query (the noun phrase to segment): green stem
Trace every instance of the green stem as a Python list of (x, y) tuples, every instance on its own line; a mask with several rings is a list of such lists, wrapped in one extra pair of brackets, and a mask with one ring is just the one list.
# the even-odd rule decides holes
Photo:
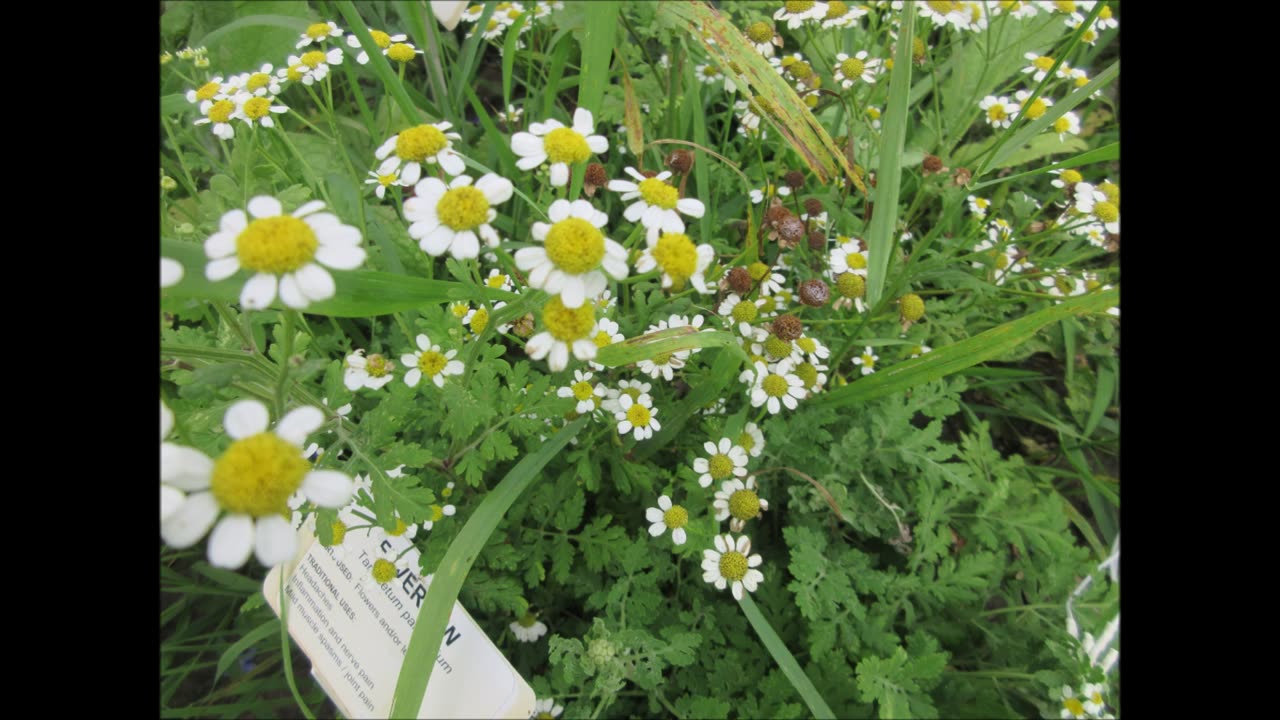
[(277, 421), (284, 416), (284, 412), (286, 397), (286, 390), (290, 371), (289, 361), (292, 354), (294, 341), (293, 334), (293, 311), (283, 309), (281, 312), (282, 354), (280, 359), (279, 372), (275, 393), (275, 404)]

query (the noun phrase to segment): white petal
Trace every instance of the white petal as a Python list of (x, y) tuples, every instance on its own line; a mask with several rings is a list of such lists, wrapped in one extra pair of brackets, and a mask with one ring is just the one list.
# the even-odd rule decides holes
[(324, 414), (319, 408), (307, 406), (295, 409), (284, 416), (275, 429), (275, 434), (287, 442), (299, 446), (304, 444), (307, 436), (317, 430), (324, 423)]
[(649, 534), (654, 537), (657, 537), (663, 534), (666, 529), (665, 523), (660, 521), (652, 523), (648, 529)]
[(543, 164), (549, 158), (546, 154), (540, 151), (538, 154), (521, 158), (516, 163), (517, 168), (523, 170), (530, 170)]
[(177, 489), (164, 485), (160, 485), (161, 507), (160, 519), (162, 523), (179, 509), (185, 500), (185, 494)]
[(337, 471), (327, 470), (318, 470), (310, 473), (303, 479), (302, 490), (312, 502), (323, 507), (340, 507), (346, 504), (350, 499), (354, 489), (354, 483), (348, 475)]
[(301, 289), (293, 272), (282, 276), (280, 282), (279, 291), (281, 302), (288, 307), (293, 308), (304, 308), (310, 303)]
[(569, 169), (566, 163), (561, 162), (552, 164), (550, 172), (550, 181), (552, 186), (557, 187), (563, 187), (568, 183), (569, 177)]
[(276, 217), (283, 214), (283, 209), (279, 201), (272, 197), (268, 196), (258, 196), (253, 198), (248, 202), (247, 207), (249, 214), (256, 218)]
[(513, 152), (523, 158), (529, 158), (540, 154), (544, 154), (543, 140), (528, 132), (518, 132), (513, 135), (511, 140)]
[(222, 233), (228, 233), (234, 238), (247, 227), (248, 222), (246, 214), (243, 210), (235, 209), (224, 214), (220, 220), (219, 231)]
[(330, 245), (317, 248), (315, 259), (322, 265), (341, 270), (353, 270), (360, 266), (365, 260), (367, 253), (362, 247), (348, 247)]
[(267, 407), (262, 402), (255, 400), (241, 400), (230, 406), (224, 416), (223, 425), (228, 436), (235, 440), (242, 439), (265, 431), (269, 423), (269, 413)]
[(240, 294), (240, 303), (244, 309), (253, 310), (261, 310), (266, 308), (275, 300), (277, 288), (277, 279), (275, 275), (264, 273), (258, 273), (247, 281)]
[(645, 517), (647, 521), (652, 523), (661, 522), (664, 516), (663, 510), (659, 508), (647, 508)]
[(673, 541), (678, 545), (684, 545), (687, 539), (687, 534), (685, 528), (679, 528), (674, 530), (672, 534)]
[(450, 151), (443, 151), (438, 156), (439, 165), (450, 175), (460, 175), (465, 172), (466, 168), (465, 163), (457, 154)]
[(581, 307), (585, 299), (586, 288), (581, 276), (566, 275), (561, 292), (561, 300), (565, 308), (573, 309)]
[(304, 204), (294, 211), (292, 215), (299, 218), (318, 212), (325, 208), (325, 202), (318, 200), (313, 200)]
[(218, 503), (210, 492), (204, 492), (188, 497), (175, 512), (162, 522), (161, 535), (165, 543), (176, 549), (184, 549), (197, 543), (206, 535), (216, 519), (219, 511)]
[(442, 255), (449, 247), (454, 240), (455, 232), (452, 228), (444, 225), (440, 225), (420, 240), (419, 244), (421, 249), (434, 257)]
[(253, 548), (255, 528), (253, 518), (245, 514), (235, 514), (223, 518), (210, 535), (208, 547), (208, 560), (213, 566), (231, 569), (238, 569), (246, 563)]
[(337, 291), (332, 275), (318, 264), (310, 263), (294, 274), (300, 288), (308, 299), (312, 301), (322, 301), (333, 297)]
[(692, 217), (701, 218), (705, 213), (705, 206), (701, 201), (691, 198), (684, 198), (677, 201), (677, 210), (686, 215)]
[(209, 486), (213, 468), (213, 462), (209, 457), (199, 450), (170, 443), (161, 443), (161, 482), (187, 492), (204, 489)]
[(592, 153), (601, 154), (607, 152), (608, 148), (608, 141), (604, 136), (598, 135), (587, 135), (585, 138), (587, 144)]
[(204, 242), (204, 249), (206, 256), (212, 259), (224, 258), (234, 254), (236, 250), (237, 233), (220, 232), (212, 235)]
[(451, 246), (451, 253), (454, 258), (461, 259), (473, 259), (478, 257), (479, 253), (479, 241), (475, 232), (469, 230), (457, 233)]
[(580, 134), (585, 136), (590, 134), (594, 129), (594, 120), (591, 111), (581, 107), (575, 110), (573, 121), (573, 129)]
[(266, 567), (273, 567), (292, 558), (297, 546), (296, 534), (290, 523), (280, 516), (272, 515), (258, 520), (255, 530), (255, 553), (259, 562)]
[(562, 370), (567, 366), (569, 351), (567, 346), (562, 342), (555, 342), (551, 348), (549, 360), (549, 366), (551, 370), (557, 372)]
[(217, 282), (225, 279), (235, 274), (240, 268), (240, 263), (238, 257), (234, 256), (212, 261), (206, 266), (205, 273), (207, 279), (212, 282)]
[(483, 193), (491, 205), (500, 204), (510, 199), (513, 194), (513, 185), (511, 181), (492, 173), (483, 176), (475, 183), (475, 187)]

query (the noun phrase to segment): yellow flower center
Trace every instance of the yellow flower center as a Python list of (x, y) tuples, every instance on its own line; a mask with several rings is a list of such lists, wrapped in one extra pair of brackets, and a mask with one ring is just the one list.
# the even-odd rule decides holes
[(453, 489), (450, 484), (445, 487), (441, 492), (441, 496), (447, 499), (452, 495)]
[(708, 472), (714, 480), (722, 480), (728, 478), (732, 473), (734, 468), (734, 464), (730, 457), (724, 454), (718, 453), (710, 457), (708, 463)]
[(570, 274), (578, 275), (597, 268), (605, 254), (604, 236), (598, 229), (585, 219), (576, 217), (570, 217), (556, 223), (549, 229), (545, 242), (545, 249), (548, 257), (557, 267)]
[(376, 45), (382, 49), (387, 49), (391, 43), (390, 35), (386, 32), (375, 30), (370, 30), (370, 34)]
[(1076, 9), (1076, 3), (1072, 0), (1058, 0), (1052, 3), (1058, 11), (1065, 13), (1074, 13)]
[(416, 54), (415, 50), (410, 46), (404, 43), (396, 43), (389, 48), (386, 55), (392, 60), (402, 63), (406, 63), (413, 59)]
[(817, 349), (817, 344), (815, 340), (806, 336), (800, 337), (795, 342), (805, 353), (814, 353)]
[(590, 156), (591, 152), (585, 138), (579, 133), (571, 128), (562, 127), (551, 130), (544, 138), (544, 149), (552, 163), (575, 163), (587, 160)]
[(728, 503), (730, 514), (733, 518), (744, 521), (757, 517), (760, 512), (760, 503), (757, 493), (748, 489), (740, 489), (731, 494)]
[(1099, 18), (1104, 19), (1111, 19), (1112, 15), (1112, 12), (1109, 6), (1104, 6), (1099, 14)]
[(749, 452), (754, 448), (755, 442), (754, 437), (749, 433), (744, 431), (739, 437), (736, 444), (742, 447)]
[(466, 315), (469, 310), (469, 304), (459, 302), (461, 303), (456, 303), (450, 306), (450, 312), (459, 319), (461, 319)]
[(400, 518), (397, 516), (395, 526), (392, 530), (388, 531), (388, 535), (395, 536), (402, 536), (407, 530), (408, 525)]
[(1095, 704), (1099, 705), (1103, 704), (1103, 699), (1101, 693), (1095, 690), (1090, 696), (1090, 700)]
[(997, 103), (991, 106), (988, 110), (988, 117), (994, 121), (1000, 121), (1004, 120), (1009, 116), (1005, 108), (1002, 104)]
[(748, 569), (748, 562), (746, 557), (734, 549), (721, 555), (719, 563), (719, 570), (722, 577), (729, 581), (739, 581), (744, 578)]
[(949, 0), (933, 0), (926, 2), (927, 6), (936, 12), (944, 15), (951, 12), (955, 8), (958, 3), (953, 2)]
[(457, 231), (471, 230), (487, 222), (490, 205), (484, 194), (473, 186), (467, 185), (448, 190), (437, 204), (437, 215), (443, 224)]
[(1079, 699), (1075, 698), (1066, 698), (1063, 703), (1065, 709), (1072, 713), (1072, 715), (1078, 717), (1084, 715), (1084, 710), (1083, 705)]
[(1081, 182), (1083, 179), (1082, 174), (1075, 170), (1069, 169), (1063, 171), (1060, 176), (1064, 183), (1073, 184)]
[(208, 117), (215, 123), (227, 123), (235, 109), (235, 104), (231, 100), (223, 99), (213, 104), (208, 111)]
[(332, 545), (334, 546), (342, 544), (347, 530), (346, 524), (340, 520), (336, 520), (331, 524), (332, 534)]
[(542, 711), (535, 716), (535, 720), (556, 720), (554, 716), (548, 711)]
[(780, 398), (787, 394), (789, 385), (783, 376), (776, 374), (771, 374), (766, 377), (762, 383), (762, 388), (768, 396)]
[(764, 348), (767, 354), (775, 359), (781, 359), (790, 355), (792, 350), (790, 342), (782, 339), (771, 333), (766, 339), (764, 344)]
[(807, 62), (801, 61), (796, 61), (790, 65), (789, 72), (795, 77), (802, 80), (810, 77), (813, 73), (812, 67)]
[(500, 289), (506, 284), (508, 277), (504, 274), (500, 274), (489, 277), (486, 281), (487, 286), (492, 289)]
[(1119, 214), (1118, 207), (1109, 201), (1100, 201), (1095, 203), (1094, 208), (1094, 214), (1105, 223), (1115, 222), (1118, 218)]
[(1070, 123), (1066, 115), (1060, 117), (1054, 122), (1052, 127), (1054, 132), (1063, 133), (1069, 131), (1070, 127)]
[(377, 584), (385, 584), (391, 581), (396, 576), (396, 566), (391, 562), (383, 558), (379, 558), (373, 563), (372, 576)]
[(857, 251), (846, 254), (846, 264), (851, 269), (865, 269), (867, 265), (866, 257)]
[(1009, 259), (1007, 255), (1003, 253), (997, 253), (993, 251), (995, 258), (995, 263), (998, 269), (1006, 269), (1009, 263)]
[(653, 178), (647, 178), (639, 183), (638, 189), (643, 200), (650, 205), (654, 205), (667, 210), (676, 208), (678, 198), (678, 192), (676, 188), (664, 181)]
[(366, 371), (370, 376), (375, 378), (382, 377), (389, 373), (393, 366), (383, 355), (374, 353), (368, 356), (366, 363)]
[(688, 236), (682, 233), (666, 233), (661, 236), (652, 251), (652, 255), (665, 274), (671, 278), (673, 290), (682, 290), (687, 280), (697, 271), (697, 252), (695, 246)]
[(873, 355), (869, 353), (865, 353), (861, 355), (861, 357), (863, 366), (870, 369), (874, 369), (875, 359)]
[(405, 161), (422, 163), (427, 157), (434, 157), (448, 146), (449, 142), (442, 131), (432, 125), (424, 124), (401, 132), (397, 138), (395, 150), (398, 157)]
[(783, 4), (787, 13), (796, 14), (805, 12), (813, 8), (815, 4), (814, 0), (788, 0)]
[(266, 73), (259, 72), (251, 75), (246, 82), (246, 87), (250, 92), (270, 86), (271, 81), (271, 76)]
[(747, 29), (746, 33), (749, 39), (756, 43), (766, 43), (772, 41), (774, 34), (773, 27), (766, 23), (762, 21), (751, 24)]
[(477, 335), (481, 334), (487, 326), (490, 316), (488, 309), (484, 307), (479, 307), (472, 316), (470, 322), (470, 327), (472, 332)]
[(610, 334), (604, 330), (600, 330), (593, 339), (593, 341), (597, 348), (602, 348), (613, 343)]
[(846, 79), (856, 79), (860, 77), (866, 69), (863, 61), (854, 57), (851, 57), (841, 63), (840, 68), (842, 73)]
[(287, 76), (288, 80), (296, 82), (300, 80), (303, 76), (301, 63), (287, 67)]
[(391, 174), (377, 176), (377, 181), (383, 188), (391, 186), (397, 179), (397, 175), (393, 173)]
[(1089, 78), (1083, 74), (1076, 77), (1074, 83), (1076, 87), (1083, 87), (1089, 83)]
[(438, 375), (444, 369), (447, 364), (447, 359), (444, 354), (433, 350), (429, 350), (423, 352), (419, 358), (418, 367), (425, 376), (432, 377)]
[(631, 397), (633, 401), (638, 401), (638, 400), (642, 393), (640, 389), (636, 387), (629, 387), (621, 390), (623, 391), (621, 392)]
[(258, 120), (268, 115), (270, 108), (270, 101), (263, 97), (255, 97), (245, 102), (243, 106), (244, 113), (250, 120)]
[(593, 304), (585, 303), (577, 309), (566, 308), (558, 295), (551, 298), (544, 307), (543, 314), (543, 322), (553, 337), (565, 342), (571, 342), (588, 336), (595, 323)]
[(804, 387), (811, 388), (817, 384), (818, 378), (818, 372), (815, 366), (809, 362), (805, 362), (796, 367), (796, 374), (804, 383)]
[(431, 513), (429, 519), (432, 523), (438, 522), (443, 519), (444, 515), (443, 507), (437, 504), (434, 504), (430, 506)]
[(263, 432), (234, 442), (215, 463), (211, 479), (211, 489), (220, 506), (229, 512), (249, 515), (256, 518), (288, 512), (287, 500), (298, 488), (311, 466), (300, 454), (299, 449), (271, 432)]
[(667, 527), (673, 530), (681, 528), (687, 525), (689, 519), (687, 510), (681, 506), (674, 505), (664, 513), (663, 520)]
[(635, 427), (647, 427), (651, 419), (651, 413), (649, 409), (639, 403), (635, 403), (627, 410), (626, 417)]
[(756, 319), (758, 315), (758, 309), (754, 303), (748, 300), (742, 300), (733, 307), (731, 311), (731, 315), (736, 322), (750, 322)]
[(571, 386), (572, 393), (578, 401), (582, 401), (594, 398), (594, 389), (590, 382), (586, 381), (578, 381)]
[(1089, 44), (1093, 44), (1097, 40), (1098, 36), (1097, 32), (1090, 26), (1081, 37), (1082, 41)]
[(278, 274), (298, 270), (312, 261), (319, 243), (313, 230), (301, 219), (283, 215), (253, 220), (239, 235), (236, 241), (237, 255), (241, 265), (252, 271)]
[(327, 23), (316, 23), (308, 26), (305, 31), (307, 36), (313, 40), (319, 40), (328, 37), (331, 29)]
[(1047, 56), (1039, 56), (1032, 61), (1033, 66), (1042, 71), (1048, 72), (1051, 69), (1055, 62), (1054, 58)]
[(526, 613), (517, 621), (520, 626), (527, 628), (532, 627), (537, 621), (535, 616), (531, 613)]
[(881, 117), (881, 113), (879, 109), (874, 107), (870, 107), (866, 110), (866, 114), (873, 120), (877, 120)]
[(1034, 120), (1044, 115), (1047, 109), (1047, 106), (1042, 98), (1036, 98), (1024, 111), (1027, 117)]
[(1120, 188), (1115, 183), (1105, 182), (1097, 186), (1098, 190), (1104, 193), (1108, 201), (1118, 206), (1120, 202)]
[(718, 73), (717, 69), (709, 64), (703, 67), (703, 74), (706, 78), (713, 79), (717, 77)]
[(1091, 292), (1096, 290), (1101, 287), (1101, 283), (1095, 279), (1090, 278), (1085, 281), (1086, 290)]
[(752, 280), (757, 282), (764, 278), (769, 273), (769, 266), (761, 262), (754, 262), (748, 266), (748, 273)]
[(221, 89), (221, 83), (211, 81), (200, 87), (196, 92), (196, 98), (200, 101), (211, 100)]
[(848, 6), (840, 0), (830, 0), (828, 3), (828, 9), (825, 18), (828, 19), (834, 19), (842, 17), (848, 13)]
[(326, 55), (322, 52), (317, 50), (303, 54), (300, 59), (301, 63), (306, 66), (313, 69), (326, 62)]

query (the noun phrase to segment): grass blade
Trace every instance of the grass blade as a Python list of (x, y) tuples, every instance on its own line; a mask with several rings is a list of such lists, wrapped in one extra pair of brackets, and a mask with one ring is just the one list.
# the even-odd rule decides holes
[[(580, 82), (578, 90), (578, 107), (590, 110), (598, 124), (606, 85), (608, 84), (613, 49), (619, 24), (618, 17), (620, 3), (615, 0), (588, 3), (585, 7), (585, 24), (581, 46), (581, 57)], [(580, 196), (587, 163), (579, 163), (571, 168), (572, 174), (568, 198), (572, 200)]]
[(432, 578), (407, 647), (389, 714), (390, 717), (417, 717), (430, 679), (449, 618), (464, 580), (472, 564), (511, 505), (539, 474), (542, 468), (561, 451), (589, 420), (590, 416), (583, 416), (564, 427), (547, 441), (537, 452), (527, 456), (513, 468), (500, 483), (489, 492), (450, 546)]
[[(1116, 372), (1108, 365), (1104, 365), (1099, 368), (1097, 375), (1097, 382), (1093, 404), (1083, 430), (1083, 435), (1087, 437), (1091, 436), (1104, 415), (1106, 410), (1111, 403), (1116, 381)], [(1069, 362), (1072, 356), (1068, 356)]]
[(821, 407), (840, 407), (904, 391), (917, 385), (950, 375), (1001, 355), (1023, 343), (1045, 326), (1072, 315), (1102, 312), (1118, 303), (1119, 288), (1070, 299), (1019, 319), (1003, 324), (960, 342), (935, 350), (916, 359), (903, 362), (807, 400), (807, 405)]
[(470, 85), (474, 67), (477, 55), (481, 53), (481, 29), (486, 27), (489, 20), (496, 8), (496, 3), (484, 3), (484, 9), (480, 17), (474, 25), (472, 35), (465, 39), (457, 57), (455, 61), (455, 69), (450, 79), (452, 86), (450, 101), (450, 105), (459, 116), (461, 115), (463, 87)]
[(352, 31), (360, 41), (362, 49), (369, 55), (369, 65), (384, 85), (385, 90), (396, 100), (405, 116), (412, 123), (419, 123), (422, 119), (422, 113), (413, 102), (372, 37), (366, 25), (350, 0), (337, 0), (335, 5)]
[(832, 720), (835, 716), (778, 635), (756, 605), (749, 593), (745, 593), (739, 604), (750, 623), (783, 672), (816, 718)]
[(729, 331), (700, 331), (692, 327), (678, 327), (628, 339), (622, 342), (611, 344), (598, 351), (596, 362), (609, 367), (616, 367), (629, 364), (661, 354), (696, 348), (705, 348), (737, 345), (736, 336)]
[(217, 681), (236, 660), (247, 650), (261, 640), (270, 636), (279, 631), (280, 620), (274, 617), (246, 634), (226, 650), (220, 658), (217, 664), (214, 682), (215, 686)]
[[(363, 317), (388, 314), (418, 308), (424, 305), (458, 301), (482, 300), (511, 302), (519, 296), (481, 286), (469, 285), (451, 281), (433, 280), (373, 271), (350, 271), (330, 270), (337, 288), (334, 298), (310, 305), (305, 310), (307, 314), (340, 317)], [(164, 290), (165, 295), (175, 298), (238, 303), (241, 290), (246, 279), (243, 271), (225, 280), (214, 283), (205, 279), (204, 268), (208, 261), (200, 245), (161, 239), (161, 256), (176, 259), (185, 268), (182, 282)], [(273, 307), (281, 307), (278, 297)]]
[(891, 256), (897, 245), (895, 234), (899, 208), (902, 154), (908, 122), (908, 104), (911, 85), (912, 59), (911, 55), (916, 12), (912, 0), (907, 0), (901, 12), (901, 24), (890, 81), (890, 88), (882, 123), (883, 127), (872, 216), (867, 238), (868, 254), (866, 301), (869, 307), (877, 307), (883, 292)]
[(1023, 179), (1061, 168), (1073, 168), (1093, 163), (1110, 161), (1120, 158), (1120, 140), (1088, 151), (1062, 161), (1040, 167), (1034, 170), (989, 180), (969, 187), (974, 191), (987, 187), (1015, 180)]

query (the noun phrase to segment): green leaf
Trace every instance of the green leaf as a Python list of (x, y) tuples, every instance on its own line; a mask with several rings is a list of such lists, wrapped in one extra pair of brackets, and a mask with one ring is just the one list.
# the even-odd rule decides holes
[[(585, 24), (581, 45), (581, 65), (579, 90), (577, 100), (578, 107), (592, 112), (595, 120), (599, 122), (605, 88), (609, 81), (611, 59), (619, 26), (618, 15), (621, 3), (616, 0), (598, 0), (585, 5)], [(570, 200), (579, 198), (587, 163), (579, 163), (573, 166), (569, 196)]]
[(913, 1), (909, 0), (903, 6), (900, 17), (902, 22), (889, 84), (889, 96), (885, 106), (882, 123), (883, 129), (877, 174), (874, 208), (867, 237), (868, 253), (866, 288), (866, 301), (870, 307), (876, 307), (883, 292), (890, 262), (898, 243), (897, 226), (903, 151), (907, 129), (911, 75), (913, 64), (911, 54), (913, 43), (916, 10)]
[(591, 419), (584, 415), (563, 428), (537, 450), (518, 463), (496, 487), (488, 493), (450, 546), (433, 577), (415, 624), (397, 682), (389, 717), (417, 717), (426, 691), (449, 617), (470, 567), (509, 508), (541, 471)]
[[(406, 119), (415, 124), (421, 121), (423, 115), (409, 96), (404, 86), (372, 37), (366, 24), (350, 0), (337, 0), (335, 6), (342, 15), (348, 27), (360, 41), (361, 47), (369, 56), (369, 65), (382, 83), (386, 91), (395, 99)], [(486, 15), (493, 11), (489, 10)]]
[(1104, 311), (1118, 302), (1119, 288), (1072, 298), (1017, 320), (1005, 323), (966, 340), (937, 349), (918, 358), (903, 362), (806, 401), (809, 407), (841, 407), (902, 391), (933, 380), (950, 375), (1006, 353), (1032, 337), (1044, 326), (1073, 315)]
[(1120, 155), (1120, 142), (1116, 141), (1107, 145), (1088, 151), (1059, 162), (1038, 167), (1034, 170), (989, 180), (970, 187), (971, 190), (978, 190), (990, 186), (1015, 180), (1023, 179), (1058, 169), (1073, 168), (1093, 163), (1112, 161), (1118, 159)]
[[(365, 317), (373, 315), (384, 315), (429, 305), (463, 301), (514, 301), (518, 296), (500, 290), (448, 281), (430, 280), (380, 272), (328, 270), (335, 280), (336, 294), (332, 299), (312, 304), (305, 309), (306, 314), (340, 317)], [(180, 283), (163, 291), (171, 297), (237, 303), (247, 276), (243, 270), (228, 279), (215, 283), (205, 279), (204, 268), (208, 261), (201, 247), (194, 244), (161, 239), (161, 256), (175, 259), (184, 266), (184, 276)], [(272, 307), (283, 307), (278, 298)]]
[[(1099, 369), (1097, 375), (1097, 382), (1093, 404), (1083, 430), (1083, 435), (1087, 437), (1091, 436), (1111, 403), (1116, 379), (1116, 374), (1109, 364), (1104, 364)], [(1068, 356), (1067, 363), (1073, 362), (1073, 356)]]
[(736, 335), (727, 331), (702, 331), (694, 327), (687, 326), (657, 331), (600, 348), (595, 361), (607, 367), (616, 367), (633, 363), (659, 355), (688, 349), (737, 346)]
[(763, 643), (788, 679), (816, 718), (831, 719), (835, 716), (778, 635), (756, 606), (750, 594), (745, 592), (739, 604), (747, 618)]
[[(218, 662), (213, 683), (215, 686), (217, 681), (236, 660), (248, 649), (262, 640), (278, 632), (280, 623), (279, 618), (273, 617), (271, 619), (247, 633), (224, 651)], [(255, 597), (261, 597), (261, 593), (256, 593)]]

